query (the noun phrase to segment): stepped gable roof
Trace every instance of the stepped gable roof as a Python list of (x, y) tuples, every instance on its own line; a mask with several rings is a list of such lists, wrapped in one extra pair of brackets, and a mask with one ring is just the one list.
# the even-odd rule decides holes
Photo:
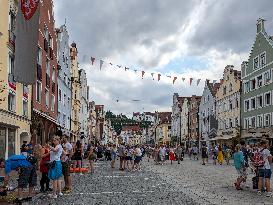
[(158, 113), (159, 117), (161, 123), (169, 123), (171, 120), (171, 116), (172, 112), (160, 112)]
[(215, 96), (217, 91), (219, 88), (221, 84), (222, 83), (213, 83), (215, 84), (211, 83), (207, 83), (208, 87), (209, 88), (212, 95)]
[(191, 97), (178, 97), (178, 103), (179, 103), (178, 107), (181, 108), (182, 108), (182, 106), (186, 98), (188, 101), (191, 101)]
[(240, 81), (241, 77), (241, 71), (235, 70), (233, 70), (233, 71), (235, 78), (239, 79)]

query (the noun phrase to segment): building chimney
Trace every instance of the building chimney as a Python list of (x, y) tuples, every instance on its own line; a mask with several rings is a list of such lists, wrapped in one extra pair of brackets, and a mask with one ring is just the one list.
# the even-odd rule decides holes
[(262, 32), (264, 32), (264, 30), (265, 32), (264, 25), (265, 20), (261, 18), (260, 17), (257, 21), (257, 25), (256, 23), (257, 29), (257, 33)]

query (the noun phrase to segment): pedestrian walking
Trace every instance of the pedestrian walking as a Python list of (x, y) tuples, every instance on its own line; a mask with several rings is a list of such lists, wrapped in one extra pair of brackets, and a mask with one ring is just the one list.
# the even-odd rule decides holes
[(132, 170), (134, 165), (133, 158), (134, 150), (131, 148), (133, 147), (127, 146), (125, 150), (125, 155), (126, 155), (125, 159), (126, 161), (126, 167), (128, 171), (131, 171)]
[(160, 153), (159, 155), (160, 150), (158, 146), (159, 145), (156, 145), (153, 152), (155, 164), (157, 164), (155, 165), (159, 164), (160, 160)]
[(194, 145), (192, 149), (193, 158), (194, 160), (198, 160), (198, 149), (196, 145)]
[(95, 159), (96, 161), (97, 156), (95, 152), (94, 151), (94, 147), (90, 146), (88, 156), (88, 158), (90, 166), (90, 172), (91, 174), (94, 173), (95, 169), (94, 164)]
[(268, 148), (268, 141), (266, 140), (262, 140), (260, 143), (261, 147), (259, 151), (261, 154), (261, 162), (260, 166), (258, 170), (259, 175), (258, 190), (258, 195), (261, 195), (262, 193), (263, 183), (265, 180), (266, 196), (268, 197), (272, 197), (272, 193), (270, 187), (270, 183), (271, 175), (272, 173), (270, 164), (272, 163), (272, 156), (269, 149)]
[(125, 147), (123, 143), (118, 147), (118, 153), (120, 161), (120, 166), (119, 170), (123, 171), (124, 169), (125, 171), (125, 156), (126, 158), (125, 153)]
[(60, 143), (60, 141), (59, 137), (55, 136), (53, 139), (53, 146), (50, 147), (50, 166), (48, 174), (49, 179), (53, 181), (53, 193), (49, 195), (50, 197), (55, 199), (59, 196), (61, 196), (63, 195), (61, 191), (61, 183), (62, 171), (61, 156), (63, 152), (63, 149)]
[(205, 143), (202, 145), (201, 151), (202, 161), (203, 162), (202, 165), (205, 165), (207, 161), (208, 164), (208, 148)]
[(140, 148), (139, 145), (136, 145), (134, 152), (135, 157), (134, 162), (133, 171), (140, 171), (140, 162), (142, 158), (142, 153)]
[(112, 157), (111, 166), (113, 168), (115, 168), (115, 163), (117, 156), (117, 149), (115, 143), (112, 147), (111, 152), (111, 159)]
[(174, 150), (175, 149), (171, 148), (169, 150), (169, 160), (171, 161), (171, 165), (175, 159), (175, 155)]
[(231, 154), (231, 150), (228, 146), (225, 151), (225, 160), (228, 166), (230, 164)]
[(216, 165), (217, 164), (217, 160), (218, 154), (217, 153), (218, 151), (216, 146), (213, 145), (215, 144), (212, 144), (211, 153), (213, 161), (213, 165)]
[(175, 150), (176, 159), (177, 159), (179, 165), (180, 163), (180, 161), (184, 158), (182, 157), (183, 153), (183, 150), (180, 144), (178, 144), (176, 149)]
[(242, 182), (245, 181), (247, 175), (246, 174), (246, 170), (244, 158), (243, 153), (240, 149), (241, 149), (240, 145), (239, 144), (235, 146), (234, 161), (234, 165), (237, 171), (238, 175), (236, 182), (234, 184), (236, 189), (238, 190), (242, 190), (241, 185)]
[(79, 139), (74, 146), (73, 149), (73, 155), (72, 159), (74, 160), (74, 167), (76, 163), (76, 167), (79, 168), (79, 167), (82, 168), (82, 161), (83, 151), (83, 147), (80, 141)]
[(218, 150), (218, 154), (217, 159), (219, 164), (222, 165), (224, 160), (223, 150), (221, 145), (219, 145)]

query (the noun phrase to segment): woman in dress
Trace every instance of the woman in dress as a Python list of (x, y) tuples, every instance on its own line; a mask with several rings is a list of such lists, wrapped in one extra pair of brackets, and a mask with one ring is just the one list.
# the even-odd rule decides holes
[(73, 149), (73, 158), (76, 162), (76, 167), (79, 168), (79, 167), (82, 168), (82, 159), (83, 151), (83, 147), (79, 139), (74, 146)]
[(171, 165), (172, 163), (175, 159), (175, 155), (174, 150), (175, 149), (171, 148), (169, 150), (169, 160), (171, 161)]
[[(52, 191), (53, 190), (49, 188), (49, 184), (50, 180), (48, 177), (49, 168), (50, 158), (50, 147), (48, 142), (48, 140), (42, 148), (41, 151), (40, 172), (42, 173), (42, 176), (40, 182), (40, 192)], [(45, 187), (46, 184), (46, 189)]]
[(223, 151), (222, 147), (223, 146), (219, 145), (218, 152), (218, 158), (217, 156), (218, 162), (221, 166), (222, 165), (224, 160)]
[(94, 173), (95, 168), (94, 167), (94, 161), (95, 161), (97, 156), (96, 155), (94, 151), (94, 149), (91, 145), (89, 152), (88, 158), (90, 166), (90, 173)]
[(111, 149), (111, 159), (112, 157), (111, 166), (113, 168), (115, 168), (115, 163), (117, 156), (117, 148), (115, 144), (114, 144)]
[(54, 137), (53, 140), (53, 146), (50, 147), (50, 166), (48, 174), (49, 179), (52, 180), (53, 180), (53, 192), (50, 196), (50, 197), (55, 199), (59, 196), (57, 195), (61, 196), (63, 195), (61, 192), (61, 183), (62, 171), (61, 156), (63, 152), (63, 149), (60, 143), (60, 141), (59, 137)]

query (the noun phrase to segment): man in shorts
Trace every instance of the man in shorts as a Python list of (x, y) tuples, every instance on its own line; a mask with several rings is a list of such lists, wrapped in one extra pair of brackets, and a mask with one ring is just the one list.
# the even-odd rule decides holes
[(70, 193), (72, 190), (72, 185), (70, 173), (70, 169), (72, 153), (73, 148), (71, 144), (70, 144), (68, 140), (68, 136), (64, 136), (63, 139), (63, 146), (62, 144), (65, 153), (64, 154), (62, 157), (62, 171), (64, 178), (65, 186), (63, 190), (63, 193)]
[(29, 184), (29, 193), (28, 197), (24, 200), (31, 200), (34, 194), (33, 191), (35, 186), (37, 186), (37, 179), (36, 168), (35, 163), (36, 165), (37, 161), (34, 157), (28, 157), (28, 158), (22, 155), (14, 155), (10, 157), (5, 161), (3, 160), (5, 159), (0, 159), (0, 168), (4, 168), (5, 172), (4, 185), (1, 191), (7, 188), (8, 186), (9, 180), (9, 176), (12, 171), (18, 171), (19, 175), (18, 184), (18, 196), (17, 201), (19, 201), (23, 200), (23, 199), (22, 192), (25, 187), (26, 189)]
[(120, 168), (118, 168), (122, 171), (125, 170), (125, 156), (126, 158), (125, 153), (125, 147), (123, 142), (118, 148), (118, 153), (120, 160)]
[(262, 154), (264, 162), (264, 165), (258, 169), (259, 173), (258, 171), (259, 176), (258, 189), (258, 195), (260, 195), (262, 194), (262, 190), (264, 179), (265, 181), (265, 186), (267, 194), (266, 196), (268, 197), (272, 197), (272, 193), (270, 190), (270, 181), (272, 172), (271, 171), (271, 166), (270, 166), (272, 162), (272, 156), (268, 148), (268, 141), (266, 140), (262, 140), (260, 143), (261, 148), (260, 148), (259, 152)]

